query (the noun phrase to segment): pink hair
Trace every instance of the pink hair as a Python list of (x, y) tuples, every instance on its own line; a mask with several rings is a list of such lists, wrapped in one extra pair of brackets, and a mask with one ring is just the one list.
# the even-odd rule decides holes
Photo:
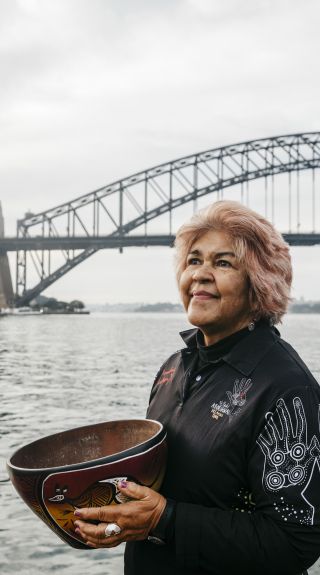
[(181, 226), (177, 233), (175, 242), (176, 252), (176, 270), (178, 283), (182, 272), (185, 268), (187, 256), (193, 243), (205, 233), (212, 230), (223, 231), (230, 237), (238, 260), (244, 265), (249, 281), (249, 301), (254, 318), (264, 318), (270, 320), (275, 324), (279, 322), (286, 311), (290, 298), (290, 291), (292, 279), (292, 268), (289, 247), (280, 234), (269, 221), (259, 214), (237, 202), (229, 201), (218, 201), (195, 214), (188, 223)]

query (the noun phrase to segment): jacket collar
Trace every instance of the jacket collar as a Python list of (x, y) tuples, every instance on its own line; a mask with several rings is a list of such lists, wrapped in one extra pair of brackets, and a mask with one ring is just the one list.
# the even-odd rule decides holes
[[(261, 323), (250, 334), (234, 346), (229, 352), (224, 355), (221, 359), (244, 375), (249, 376), (255, 368), (262, 360), (269, 350), (279, 339), (280, 334), (276, 328), (272, 327), (265, 323)], [(188, 350), (195, 350), (197, 346), (196, 336), (198, 329), (191, 329), (180, 332), (180, 335), (187, 346)]]

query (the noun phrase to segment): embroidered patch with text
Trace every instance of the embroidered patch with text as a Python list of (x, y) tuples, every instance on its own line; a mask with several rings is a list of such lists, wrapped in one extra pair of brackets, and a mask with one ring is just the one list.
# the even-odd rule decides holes
[(236, 415), (241, 411), (247, 400), (246, 396), (252, 384), (251, 379), (241, 378), (243, 379), (236, 379), (234, 383), (232, 392), (228, 391), (226, 392), (227, 400), (222, 400), (218, 402), (211, 405), (211, 415), (213, 419), (217, 420), (221, 418), (225, 415), (227, 415), (231, 418)]

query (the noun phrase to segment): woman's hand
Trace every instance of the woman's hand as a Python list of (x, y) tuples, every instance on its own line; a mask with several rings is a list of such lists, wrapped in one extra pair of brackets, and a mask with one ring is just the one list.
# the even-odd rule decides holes
[[(117, 505), (104, 506), (96, 508), (86, 508), (75, 510), (76, 522), (75, 520), (76, 533), (82, 537), (87, 545), (95, 548), (102, 547), (114, 547), (125, 541), (132, 540), (141, 540), (146, 539), (150, 531), (154, 529), (158, 522), (164, 510), (166, 503), (166, 499), (160, 494), (149, 488), (130, 482), (123, 481), (119, 483), (119, 490), (126, 496), (132, 499), (132, 501)], [(117, 535), (106, 537), (105, 532), (108, 523), (115, 523), (121, 528), (121, 532)], [(99, 521), (98, 526), (87, 522), (92, 520)]]

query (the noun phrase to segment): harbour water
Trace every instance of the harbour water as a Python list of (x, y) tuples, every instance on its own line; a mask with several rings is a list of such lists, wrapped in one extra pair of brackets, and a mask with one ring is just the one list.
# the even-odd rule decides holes
[[(43, 436), (69, 428), (112, 419), (144, 417), (150, 389), (155, 374), (165, 358), (182, 345), (178, 331), (189, 327), (182, 314), (100, 314), (86, 316), (5, 317), (0, 320), (0, 388), (1, 398), (0, 415), (1, 457), (0, 480), (0, 507), (1, 511), (0, 534), (0, 573), (25, 575), (50, 574), (68, 575), (89, 573), (93, 575), (121, 575), (123, 571), (123, 545), (111, 550), (91, 550), (85, 551), (73, 549), (58, 539), (29, 509), (17, 495), (7, 477), (5, 461), (18, 446)], [(283, 337), (293, 344), (320, 382), (320, 315), (287, 315), (281, 330)], [(312, 575), (320, 575), (320, 562), (308, 572)]]

